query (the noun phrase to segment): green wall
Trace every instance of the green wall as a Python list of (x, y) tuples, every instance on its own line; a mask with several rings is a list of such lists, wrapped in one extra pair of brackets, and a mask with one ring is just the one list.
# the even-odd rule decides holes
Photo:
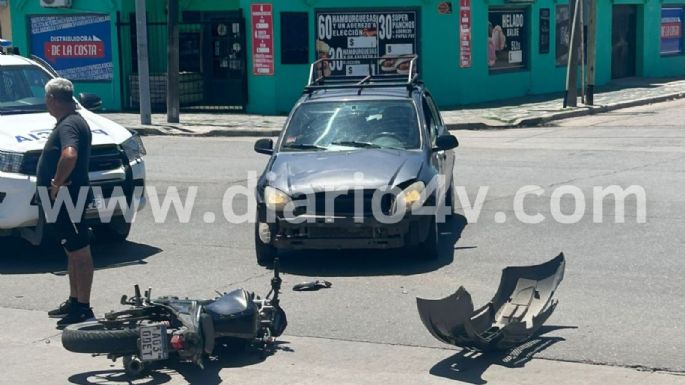
[[(310, 61), (314, 59), (315, 52), (314, 45), (315, 32), (314, 13), (316, 8), (357, 8), (408, 7), (419, 8), (419, 41), (422, 76), (441, 107), (447, 108), (526, 95), (559, 92), (563, 91), (566, 72), (566, 67), (556, 66), (555, 37), (556, 5), (566, 4), (569, 0), (540, 0), (525, 4), (513, 4), (500, 0), (472, 0), (472, 67), (459, 68), (458, 28), (459, 0), (452, 0), (453, 13), (441, 16), (436, 9), (441, 0), (346, 0), (343, 5), (339, 0), (271, 0), (274, 10), (274, 44), (275, 74), (271, 76), (253, 76), (249, 4), (263, 2), (258, 0), (180, 0), (180, 11), (216, 11), (242, 8), (246, 26), (248, 62), (248, 112), (268, 114), (286, 114), (299, 96), (308, 76), (309, 65), (280, 65), (280, 13), (285, 11), (308, 12), (310, 16), (308, 25)], [(601, 86), (611, 80), (611, 59), (612, 5), (617, 4), (635, 4), (638, 10), (638, 49), (636, 61), (637, 75), (647, 77), (674, 77), (685, 75), (685, 55), (660, 56), (660, 27), (661, 7), (685, 6), (685, 0), (597, 0), (597, 52), (596, 85)], [(12, 0), (11, 5), (13, 40), (23, 53), (27, 53), (29, 40), (26, 16), (37, 14), (94, 13), (110, 14), (112, 24), (114, 73), (112, 82), (76, 82), (77, 91), (96, 93), (102, 97), (106, 109), (119, 110), (126, 104), (121, 93), (121, 84), (127, 87), (128, 79), (120, 79), (131, 73), (131, 39), (127, 28), (121, 30), (121, 41), (117, 43), (118, 33), (116, 23), (118, 11), (124, 23), (128, 21), (128, 15), (134, 12), (134, 0), (74, 0), (71, 9), (48, 9), (40, 7), (39, 0)], [(521, 71), (498, 73), (490, 72), (487, 63), (487, 20), (489, 7), (526, 6), (528, 24), (528, 68)], [(150, 53), (152, 67), (150, 73), (164, 73), (166, 69), (166, 28), (149, 27)], [(539, 54), (538, 39), (539, 11), (542, 7), (551, 9), (550, 49), (548, 54)], [(149, 22), (165, 22), (166, 0), (147, 0), (147, 11)]]
[[(401, 2), (388, 0), (350, 0), (343, 2), (332, 0), (291, 0), (271, 2), (274, 8), (274, 30), (275, 76), (252, 76), (252, 59), (248, 57), (249, 112), (268, 114), (286, 114), (299, 96), (308, 76), (308, 65), (280, 65), (280, 12), (287, 11), (309, 12), (309, 42), (310, 59), (314, 60), (314, 13), (317, 8), (349, 8), (420, 7), (419, 43), (423, 78), (441, 107), (447, 108), (526, 95), (562, 92), (565, 86), (566, 66), (556, 66), (555, 41), (556, 5), (567, 4), (568, 0), (540, 0), (526, 4), (514, 4), (499, 0), (472, 0), (472, 67), (459, 69), (458, 26), (459, 2), (452, 0), (453, 12), (449, 15), (440, 15), (437, 10), (438, 0), (406, 0)], [(597, 0), (597, 50), (596, 85), (603, 85), (611, 81), (612, 9), (613, 4), (637, 4), (637, 55), (636, 62), (637, 76), (654, 77), (681, 76), (685, 74), (685, 55), (663, 57), (659, 54), (661, 7), (673, 4), (684, 7), (685, 1), (671, 3), (652, 0)], [(490, 72), (487, 63), (487, 20), (489, 7), (515, 7), (526, 6), (529, 26), (529, 56), (527, 70), (501, 73)], [(538, 36), (539, 14), (540, 8), (549, 8), (551, 12), (550, 27), (550, 49), (548, 54), (540, 54)], [(240, 0), (246, 18), (247, 36), (250, 36), (249, 4), (263, 2), (258, 0)], [(253, 51), (248, 37), (248, 52)]]

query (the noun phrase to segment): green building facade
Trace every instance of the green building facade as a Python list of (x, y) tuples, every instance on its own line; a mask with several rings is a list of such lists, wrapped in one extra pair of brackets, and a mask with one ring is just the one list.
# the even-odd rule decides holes
[[(203, 96), (205, 102), (242, 106), (249, 113), (286, 114), (299, 96), (309, 76), (309, 63), (320, 57), (343, 58), (368, 63), (367, 57), (407, 53), (418, 54), (421, 75), (441, 107), (447, 108), (526, 95), (560, 92), (564, 89), (570, 17), (567, 0), (506, 1), (502, 0), (400, 0), (275, 0), (271, 2), (246, 0), (180, 0), (182, 82), (192, 89), (185, 96), (189, 106)], [(620, 77), (675, 77), (685, 75), (683, 20), (684, 0), (597, 0), (597, 40), (596, 85), (600, 86)], [(71, 8), (42, 8), (37, 0), (10, 0), (14, 43), (25, 53), (31, 51), (32, 39), (41, 42), (40, 29), (30, 24), (37, 15), (109, 15), (110, 52), (111, 76), (95, 81), (75, 81), (79, 91), (98, 93), (109, 110), (135, 109), (135, 34), (133, 30), (134, 0), (73, 0)], [(166, 69), (166, 0), (149, 0), (147, 4), (151, 73), (162, 78)], [(381, 73), (403, 73), (407, 66), (400, 60), (373, 61), (372, 70)], [(345, 61), (332, 69), (341, 73), (364, 70), (353, 61)], [(589, 1), (585, 1), (584, 12), (589, 13)]]

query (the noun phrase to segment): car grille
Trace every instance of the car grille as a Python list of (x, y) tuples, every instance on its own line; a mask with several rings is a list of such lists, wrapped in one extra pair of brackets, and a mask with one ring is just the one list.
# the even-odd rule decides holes
[[(296, 215), (307, 214), (345, 216), (353, 216), (356, 214), (355, 209), (355, 191), (351, 191), (334, 198), (333, 208), (333, 212), (326, 212), (326, 202), (334, 196), (334, 192), (327, 193), (323, 192), (313, 193), (314, 205), (315, 213), (307, 213), (307, 207), (298, 207), (295, 212)], [(373, 197), (376, 190), (364, 190), (360, 193), (363, 195), (361, 208), (363, 216), (373, 216)], [(385, 194), (380, 200), (380, 210), (386, 215), (390, 213), (393, 200), (391, 194)], [(304, 195), (296, 195), (292, 197), (296, 201), (302, 199), (306, 199)]]
[[(120, 168), (123, 164), (121, 153), (117, 146), (95, 146), (97, 147), (92, 147), (91, 152), (89, 170), (90, 172), (111, 170)], [(22, 164), (21, 173), (35, 176), (37, 172), (38, 161), (42, 152), (30, 152), (25, 154)]]

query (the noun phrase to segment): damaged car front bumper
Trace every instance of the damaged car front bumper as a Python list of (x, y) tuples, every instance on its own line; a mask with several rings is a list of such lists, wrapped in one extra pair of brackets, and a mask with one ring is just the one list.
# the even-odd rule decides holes
[(471, 297), (467, 290), (462, 286), (453, 294), (445, 298), (436, 300), (417, 298), (417, 304), (420, 317), (424, 325), (434, 337), (443, 342), (461, 347), (483, 351), (508, 349), (519, 345), (533, 336), (554, 311), (558, 302), (553, 296), (564, 275), (565, 259), (562, 253), (553, 259), (540, 265), (528, 266), (508, 267), (503, 270), (498, 290), (492, 300), (484, 306), (475, 311)]

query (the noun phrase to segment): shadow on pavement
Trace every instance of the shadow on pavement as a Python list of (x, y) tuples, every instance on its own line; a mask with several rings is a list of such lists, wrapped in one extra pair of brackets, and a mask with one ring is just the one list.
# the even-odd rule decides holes
[(322, 277), (361, 276), (408, 275), (430, 272), (452, 263), (454, 259), (454, 250), (458, 250), (475, 248), (475, 246), (455, 247), (467, 223), (466, 217), (455, 213), (447, 222), (439, 226), (440, 236), (440, 256), (434, 260), (425, 260), (419, 255), (402, 250), (356, 250), (314, 251), (293, 251), (280, 254), (280, 267), (283, 272), (297, 275)]
[(82, 385), (125, 384), (148, 385), (159, 385), (167, 383), (172, 380), (168, 374), (159, 372), (153, 372), (147, 377), (135, 381), (128, 376), (123, 370), (107, 370), (75, 374), (68, 378), (68, 381), (73, 384)]
[[(267, 359), (268, 355), (257, 352), (237, 352), (224, 348), (216, 348), (213, 357), (204, 361), (205, 368), (203, 369), (192, 363), (172, 361), (167, 361), (165, 366), (159, 365), (152, 366), (151, 370), (147, 376), (135, 379), (130, 377), (122, 370), (99, 371), (82, 373), (73, 375), (68, 379), (71, 383), (81, 385), (127, 384), (144, 385), (160, 385), (170, 382), (173, 376), (179, 375), (190, 385), (215, 385), (224, 383), (220, 376), (221, 369), (244, 367), (259, 364)], [(293, 352), (286, 341), (277, 341), (274, 354), (282, 352)]]
[[(66, 253), (60, 248), (35, 247), (20, 239), (9, 238), (0, 240), (0, 274), (25, 274), (52, 273), (58, 275), (66, 275)], [(162, 250), (153, 246), (128, 241), (121, 243), (108, 243), (94, 244), (92, 250), (96, 270), (121, 267), (131, 265), (146, 264), (145, 259), (161, 252)]]
[(456, 354), (440, 362), (431, 368), (430, 373), (435, 376), (468, 383), (481, 385), (488, 383), (481, 377), (491, 365), (499, 365), (508, 368), (522, 368), (539, 353), (559, 342), (566, 340), (561, 337), (545, 337), (544, 334), (561, 329), (575, 329), (575, 326), (543, 326), (535, 337), (513, 349), (500, 352), (478, 352), (464, 348)]

